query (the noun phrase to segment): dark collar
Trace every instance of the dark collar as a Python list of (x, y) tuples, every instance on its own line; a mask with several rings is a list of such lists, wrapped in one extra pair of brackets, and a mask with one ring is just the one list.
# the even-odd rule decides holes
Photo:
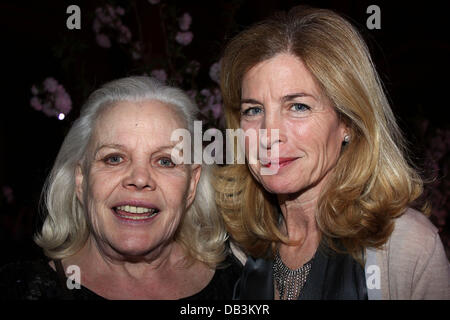
[[(313, 260), (311, 270), (306, 283), (299, 297), (300, 300), (367, 300), (367, 291), (364, 271), (363, 267), (348, 254), (337, 253), (325, 247), (320, 246), (317, 251)], [(272, 272), (273, 260), (260, 258), (256, 259), (249, 257), (244, 268), (242, 275), (237, 284), (235, 295), (235, 299), (248, 300), (274, 300), (274, 295), (273, 270)]]

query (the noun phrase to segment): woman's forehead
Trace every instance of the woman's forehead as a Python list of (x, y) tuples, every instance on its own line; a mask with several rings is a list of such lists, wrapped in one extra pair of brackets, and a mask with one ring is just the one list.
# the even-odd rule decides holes
[(94, 130), (93, 139), (96, 143), (116, 143), (116, 140), (124, 140), (123, 142), (141, 137), (144, 139), (151, 139), (152, 141), (169, 140), (173, 131), (179, 128), (185, 128), (185, 122), (176, 110), (171, 106), (158, 101), (154, 101), (137, 102), (139, 103), (125, 101), (117, 103), (103, 111), (96, 122)]
[(320, 87), (307, 67), (301, 59), (289, 53), (282, 53), (261, 62), (255, 65), (244, 74), (241, 91), (241, 99), (247, 93), (263, 91), (267, 91), (265, 87), (269, 87), (281, 94), (291, 94), (295, 92), (305, 91), (306, 93), (318, 96), (322, 94)]

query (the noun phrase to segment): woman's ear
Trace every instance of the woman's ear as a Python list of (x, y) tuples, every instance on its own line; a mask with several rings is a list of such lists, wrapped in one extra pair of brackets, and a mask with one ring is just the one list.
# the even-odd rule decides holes
[(84, 178), (82, 170), (81, 164), (79, 163), (76, 168), (75, 176), (76, 192), (77, 197), (81, 204), (82, 203), (83, 205), (83, 180)]
[(189, 207), (192, 203), (195, 198), (198, 183), (200, 179), (202, 167), (198, 164), (193, 164), (192, 166), (192, 170), (190, 179), (189, 188), (186, 200), (187, 207)]
[(340, 138), (343, 145), (347, 144), (350, 142), (351, 138), (351, 130), (349, 126), (345, 123), (342, 121), (341, 120), (340, 129)]

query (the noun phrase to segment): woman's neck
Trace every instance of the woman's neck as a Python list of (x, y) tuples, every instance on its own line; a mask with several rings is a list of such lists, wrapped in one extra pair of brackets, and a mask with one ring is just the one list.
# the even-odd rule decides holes
[(149, 274), (156, 273), (160, 270), (166, 270), (169, 265), (173, 264), (177, 257), (178, 259), (182, 253), (181, 248), (174, 242), (156, 249), (144, 256), (138, 257), (126, 257), (116, 252), (107, 246), (103, 246), (100, 241), (91, 236), (87, 241), (84, 247), (76, 254), (69, 259), (80, 264), (86, 268), (98, 270), (105, 274), (109, 273), (118, 274), (132, 278), (138, 279), (142, 279), (144, 274)]
[[(81, 272), (81, 284), (100, 295), (109, 299), (175, 299), (191, 295), (206, 285), (212, 277), (214, 270), (209, 269), (206, 265), (196, 262), (191, 265), (186, 263), (186, 256), (181, 246), (174, 242), (159, 250), (158, 255), (148, 256), (139, 260), (130, 261), (123, 257), (119, 259), (115, 256), (107, 255), (101, 250), (94, 239), (90, 238), (82, 249), (76, 254), (63, 260), (63, 264), (66, 269), (70, 265), (77, 265)], [(190, 280), (189, 285), (183, 285), (186, 280), (186, 275)]]
[(283, 217), (281, 225), (281, 230), (294, 245), (289, 245), (281, 244), (279, 247), (280, 254), (285, 264), (292, 269), (296, 269), (308, 261), (314, 256), (320, 241), (320, 233), (316, 221), (316, 216), (319, 193), (304, 193), (292, 195), (278, 195), (278, 200)]

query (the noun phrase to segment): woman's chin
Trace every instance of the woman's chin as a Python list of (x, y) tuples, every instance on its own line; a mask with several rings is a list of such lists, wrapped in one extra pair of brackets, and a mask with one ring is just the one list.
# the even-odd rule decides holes
[(127, 257), (133, 257), (137, 258), (146, 256), (154, 249), (156, 245), (152, 242), (146, 239), (127, 239), (123, 241), (115, 241), (115, 243), (112, 243), (112, 248), (113, 246), (115, 252), (116, 252), (122, 256)]
[(269, 192), (275, 194), (290, 194), (297, 193), (301, 188), (297, 186), (294, 186), (284, 179), (280, 179), (275, 177), (273, 178), (268, 178), (262, 179), (261, 183), (262, 183), (263, 187)]

